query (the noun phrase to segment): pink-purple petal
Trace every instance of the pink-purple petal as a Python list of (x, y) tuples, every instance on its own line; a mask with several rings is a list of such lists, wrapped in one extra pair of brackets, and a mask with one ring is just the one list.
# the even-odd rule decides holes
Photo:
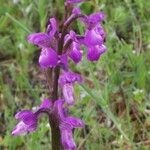
[(77, 81), (79, 83), (83, 82), (82, 81), (82, 79), (80, 75), (79, 74), (68, 71), (69, 72), (64, 72), (64, 73), (60, 75), (59, 79), (59, 83), (62, 87), (67, 83), (73, 83)]
[(42, 48), (45, 48), (50, 47), (50, 42), (51, 40), (49, 36), (45, 33), (32, 33), (34, 34), (30, 34), (27, 38), (28, 42), (29, 42)]
[(97, 30), (96, 27), (95, 29), (89, 30), (87, 31), (85, 35), (85, 40), (84, 38), (85, 41), (83, 42), (87, 45), (85, 46), (90, 46), (101, 45), (103, 43), (103, 39), (101, 35)]
[(82, 58), (82, 54), (79, 44), (75, 42), (73, 42), (72, 45), (71, 49), (72, 47), (72, 49), (69, 54), (70, 58), (75, 62), (73, 63), (79, 63), (80, 62)]
[(29, 133), (27, 132), (32, 132), (36, 130), (37, 126), (36, 124), (30, 125), (25, 124), (23, 121), (20, 121), (13, 130), (12, 133), (13, 136), (22, 135)]
[(58, 61), (58, 57), (57, 53), (53, 50), (49, 48), (50, 49), (42, 49), (39, 59), (39, 63), (42, 68), (55, 67), (57, 65)]
[(35, 114), (31, 111), (27, 110), (25, 110), (18, 112), (15, 116), (15, 118), (19, 120), (24, 122), (25, 124), (30, 125), (35, 123), (36, 121), (37, 123), (37, 118)]
[(65, 122), (69, 123), (73, 130), (74, 127), (75, 128), (83, 128), (84, 127), (84, 123), (81, 119), (69, 116), (69, 118), (68, 116), (65, 120)]
[(65, 150), (75, 150), (76, 149), (76, 145), (73, 138), (72, 131), (70, 130), (61, 130), (61, 142)]
[(55, 18), (50, 18), (49, 23), (47, 27), (47, 34), (52, 38), (54, 36), (58, 29), (57, 24), (57, 22)]
[(88, 48), (87, 55), (87, 59), (91, 61), (97, 61), (100, 57), (107, 49), (104, 45), (99, 46), (98, 44), (97, 46), (91, 47)]
[(63, 94), (65, 101), (68, 105), (73, 105), (74, 103), (74, 89), (72, 84), (68, 83), (69, 84), (65, 84), (63, 87)]

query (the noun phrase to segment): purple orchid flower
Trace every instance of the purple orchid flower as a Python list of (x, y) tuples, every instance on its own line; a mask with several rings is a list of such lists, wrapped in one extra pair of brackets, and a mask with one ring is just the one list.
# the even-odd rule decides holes
[(86, 17), (81, 18), (81, 21), (86, 25), (87, 29), (91, 29), (95, 27), (96, 26), (105, 19), (105, 14), (102, 12), (97, 12), (95, 13), (94, 13)]
[(73, 136), (72, 130), (75, 128), (83, 128), (84, 126), (84, 125), (83, 121), (77, 118), (73, 117), (68, 117), (60, 124), (61, 140), (62, 144), (66, 150), (74, 150), (76, 149), (76, 145), (74, 141)]
[(61, 86), (63, 90), (63, 95), (65, 100), (68, 105), (73, 105), (74, 103), (74, 93), (73, 84), (77, 81), (79, 83), (83, 82), (82, 81), (81, 76), (79, 74), (71, 72), (65, 72), (60, 76), (59, 81), (59, 83)]
[(67, 111), (64, 107), (64, 105), (63, 107), (65, 101), (63, 100), (57, 100), (56, 102), (55, 100), (54, 106), (55, 116), (57, 113), (57, 117), (59, 120), (59, 126), (61, 134), (61, 141), (63, 146), (65, 150), (75, 150), (76, 146), (75, 142), (74, 142), (72, 130), (75, 128), (82, 128), (84, 127), (84, 123), (83, 122), (81, 119), (69, 116), (68, 115)]
[(55, 67), (57, 65), (58, 61), (58, 57), (57, 53), (53, 50), (49, 48), (50, 49), (45, 49), (47, 48), (43, 49), (42, 49), (39, 59), (39, 63), (42, 68)]
[(75, 32), (71, 30), (69, 34), (66, 35), (65, 40), (65, 44), (70, 40), (72, 40), (72, 44), (70, 46), (67, 51), (68, 55), (73, 61), (73, 62), (77, 64), (78, 63), (81, 61), (82, 57), (82, 50), (80, 48), (80, 44), (76, 37), (76, 33)]
[(38, 122), (38, 118), (41, 112), (42, 112), (46, 109), (51, 109), (52, 105), (51, 101), (50, 101), (47, 99), (46, 98), (40, 106), (39, 109), (35, 112), (33, 112), (29, 110), (25, 110), (18, 112), (15, 116), (16, 119), (20, 121), (13, 130), (12, 132), (12, 136), (13, 134), (14, 136), (27, 134), (28, 132), (32, 132), (36, 130), (37, 128)]

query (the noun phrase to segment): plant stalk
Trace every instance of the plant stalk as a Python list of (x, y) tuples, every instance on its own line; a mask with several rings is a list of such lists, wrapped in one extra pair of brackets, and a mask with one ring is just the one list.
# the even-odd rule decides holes
[[(50, 96), (53, 103), (58, 99), (58, 81), (60, 73), (60, 66), (55, 67), (57, 68), (51, 69), (51, 70), (46, 72), (46, 75), (50, 91)], [(51, 115), (49, 117), (49, 121), (51, 128), (51, 132), (52, 146), (52, 150), (61, 150), (63, 149), (60, 141), (61, 136), (60, 133), (59, 126), (57, 118), (53, 117), (55, 114)], [(67, 30), (70, 24), (75, 20), (80, 17), (83, 17), (80, 15), (71, 15), (64, 23), (61, 32), (61, 36), (58, 40), (58, 48), (57, 53), (58, 55), (62, 55), (64, 47), (64, 40), (66, 33), (67, 35)]]

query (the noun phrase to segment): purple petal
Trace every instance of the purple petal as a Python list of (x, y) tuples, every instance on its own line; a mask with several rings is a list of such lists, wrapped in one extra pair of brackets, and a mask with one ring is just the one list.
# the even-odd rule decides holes
[(81, 52), (79, 44), (78, 44), (75, 42), (73, 42), (72, 45), (72, 52), (71, 50), (69, 57), (70, 55), (70, 57), (74, 62), (75, 63), (79, 63), (81, 61), (82, 57), (82, 52)]
[(53, 37), (58, 29), (57, 28), (57, 22), (55, 18), (50, 18), (48, 27), (47, 28), (47, 32), (50, 37)]
[(30, 126), (26, 124), (22, 121), (20, 122), (19, 122), (13, 130), (12, 132), (12, 136), (13, 134), (14, 136), (27, 134), (28, 132), (32, 132), (36, 130), (37, 127), (36, 124), (35, 124), (31, 126)]
[(67, 117), (65, 120), (65, 122), (69, 124), (72, 128), (72, 129), (75, 128), (83, 128), (84, 127), (84, 123), (81, 119), (73, 117)]
[(49, 36), (45, 33), (34, 33), (30, 35), (27, 37), (27, 39), (29, 42), (42, 48), (46, 48), (50, 47), (50, 42), (51, 40)]
[(67, 117), (61, 122), (60, 127), (61, 130), (71, 130), (75, 128), (83, 128), (84, 127), (84, 123), (81, 119), (69, 116), (70, 117)]
[(64, 73), (60, 75), (59, 79), (59, 83), (62, 87), (67, 83), (72, 83), (76, 82), (76, 81), (80, 83), (81, 81), (82, 83), (82, 79), (80, 75), (76, 73), (70, 72), (64, 72)]
[(64, 45), (71, 39), (71, 40), (76, 41), (76, 33), (72, 30), (69, 32), (70, 33), (65, 36)]
[(50, 49), (42, 49), (41, 54), (39, 58), (39, 63), (42, 68), (53, 67), (55, 67), (57, 65), (58, 59), (57, 53), (53, 50), (49, 48)]
[(107, 49), (104, 45), (99, 46), (98, 44), (97, 46), (88, 48), (87, 57), (88, 60), (93, 61), (97, 61), (99, 58)]
[(32, 111), (26, 110), (25, 110), (18, 112), (15, 116), (15, 118), (24, 122), (25, 124), (30, 125), (31, 125), (37, 122), (37, 117)]
[(81, 17), (81, 21), (82, 21), (86, 24), (88, 29), (92, 29), (93, 28), (105, 19), (105, 14), (102, 12), (98, 12), (94, 13), (86, 17), (82, 18)]
[(103, 39), (104, 40), (106, 36), (106, 34), (104, 30), (101, 25), (99, 25), (96, 27), (97, 33), (99, 33)]
[(73, 105), (74, 103), (74, 90), (73, 85), (68, 83), (69, 84), (65, 84), (63, 87), (63, 95), (65, 100), (68, 105)]
[(76, 145), (73, 138), (72, 131), (70, 130), (61, 130), (61, 142), (65, 150), (75, 150), (76, 149)]
[(33, 115), (33, 112), (29, 110), (25, 110), (18, 112), (15, 116), (15, 118), (18, 120), (22, 120), (25, 116), (29, 115)]
[(103, 39), (100, 33), (99, 34), (99, 29), (98, 31), (96, 27), (95, 29), (89, 30), (87, 31), (85, 35), (85, 40), (84, 38), (85, 41), (83, 42), (87, 45), (86, 46), (92, 47), (90, 46), (101, 45), (103, 43)]

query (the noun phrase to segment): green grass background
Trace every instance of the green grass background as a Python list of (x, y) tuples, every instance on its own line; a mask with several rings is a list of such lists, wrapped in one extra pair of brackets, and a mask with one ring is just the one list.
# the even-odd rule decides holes
[[(103, 25), (107, 33), (106, 43), (108, 50), (97, 63), (89, 63), (84, 56), (82, 63), (75, 65), (71, 63), (73, 70), (82, 73), (84, 80), (84, 84), (75, 86), (76, 99), (77, 101), (75, 107), (71, 108), (70, 114), (82, 118), (86, 124), (85, 130), (77, 129), (74, 135), (78, 150), (150, 150), (150, 35), (150, 1), (146, 0), (90, 0), (90, 1), (79, 5), (84, 13), (89, 14), (93, 12), (101, 10), (105, 12), (107, 16), (106, 20)], [(61, 20), (64, 11), (63, 0), (0, 0), (0, 150), (40, 150), (51, 149), (50, 134), (46, 115), (41, 119), (39, 125), (38, 131), (25, 136), (17, 137), (11, 137), (11, 131), (17, 122), (14, 118), (14, 114), (21, 109), (31, 109), (35, 106), (39, 105), (42, 99), (47, 96), (47, 85), (44, 77), (38, 66), (39, 49), (27, 43), (26, 36), (33, 32), (45, 31), (45, 26), (48, 18), (55, 15)], [(76, 22), (74, 28), (81, 33), (83, 32), (83, 27), (80, 22)]]

